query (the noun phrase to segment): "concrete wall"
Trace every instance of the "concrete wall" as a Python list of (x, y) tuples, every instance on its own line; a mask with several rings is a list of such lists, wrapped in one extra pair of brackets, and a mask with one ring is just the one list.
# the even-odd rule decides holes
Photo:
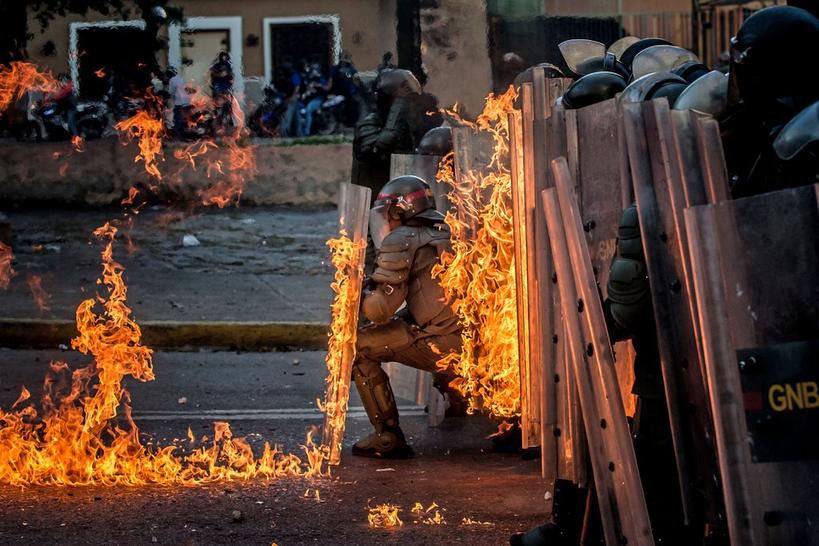
[[(41, 202), (95, 206), (118, 204), (134, 183), (149, 181), (141, 163), (134, 163), (137, 148), (131, 144), (124, 146), (116, 138), (87, 142), (85, 152), (74, 152), (68, 142), (28, 144), (5, 140), (0, 145), (0, 203)], [(251, 205), (294, 205), (309, 206), (334, 204), (339, 183), (350, 181), (351, 146), (347, 144), (276, 146), (263, 142), (254, 146), (258, 174), (246, 182), (242, 202)], [(197, 192), (213, 183), (214, 179), (208, 179), (201, 164), (195, 172), (174, 157), (174, 149), (182, 145), (168, 145), (164, 151), (165, 161), (159, 166), (164, 178), (159, 188), (163, 196), (194, 200)]]

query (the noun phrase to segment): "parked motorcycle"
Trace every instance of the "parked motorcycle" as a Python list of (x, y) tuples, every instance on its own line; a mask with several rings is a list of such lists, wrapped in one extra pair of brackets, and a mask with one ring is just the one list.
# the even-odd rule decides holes
[(340, 133), (344, 126), (343, 122), (345, 114), (345, 97), (341, 95), (329, 95), (322, 105), (313, 115), (313, 134), (322, 135), (328, 135)]
[(269, 137), (278, 136), (278, 129), (287, 107), (286, 97), (269, 84), (264, 90), (265, 97), (263, 101), (250, 117), (248, 121), (248, 125), (253, 135), (260, 137)]

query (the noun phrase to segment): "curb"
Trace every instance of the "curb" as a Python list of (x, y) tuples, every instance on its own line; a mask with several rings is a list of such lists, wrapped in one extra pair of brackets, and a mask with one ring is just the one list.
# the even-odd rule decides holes
[[(326, 349), (328, 328), (327, 324), (316, 322), (201, 322), (145, 321), (139, 323), (144, 344), (149, 347), (160, 349), (193, 350), (201, 348), (232, 350), (258, 351), (296, 348), (305, 349)], [(41, 349), (46, 348), (57, 348), (60, 344), (69, 345), (71, 339), (78, 334), (74, 320), (15, 319), (0, 317), (0, 347)]]

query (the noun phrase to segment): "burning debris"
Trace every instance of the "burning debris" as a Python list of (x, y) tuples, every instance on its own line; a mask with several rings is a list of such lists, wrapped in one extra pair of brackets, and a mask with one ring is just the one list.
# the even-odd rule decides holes
[(372, 528), (393, 528), (403, 526), (403, 522), (399, 516), (401, 509), (398, 505), (386, 503), (369, 508), (368, 519), (369, 526)]
[(451, 155), (443, 161), (436, 178), (454, 187), (449, 196), (458, 214), (447, 213), (446, 221), (452, 232), (452, 253), (445, 254), (440, 265), (433, 272), (439, 279), (463, 327), (461, 352), (448, 355), (439, 361), (439, 368), (454, 371), (459, 377), (450, 384), (468, 399), (468, 412), (485, 411), (502, 418), (513, 418), (520, 413), (520, 386), (517, 339), (517, 318), (514, 267), (514, 248), (510, 172), (506, 165), (509, 151), (508, 122), (507, 114), (512, 111), (516, 93), (512, 87), (505, 94), (488, 96), (483, 112), (471, 126), (478, 131), (489, 134), (494, 142), (494, 153), (484, 175), (474, 171), (463, 173), (462, 180), (457, 180)]
[(433, 502), (427, 507), (425, 509), (421, 502), (416, 502), (411, 511), (416, 516), (416, 523), (420, 523), (428, 525), (440, 525), (446, 523), (439, 509), (443, 510), (437, 503)]

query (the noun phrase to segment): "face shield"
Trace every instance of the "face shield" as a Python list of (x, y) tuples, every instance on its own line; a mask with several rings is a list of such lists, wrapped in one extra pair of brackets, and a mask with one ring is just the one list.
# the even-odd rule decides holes
[(391, 231), (389, 215), (390, 204), (376, 202), (370, 212), (369, 227), (370, 236), (374, 244), (375, 248), (380, 250), (382, 242)]

